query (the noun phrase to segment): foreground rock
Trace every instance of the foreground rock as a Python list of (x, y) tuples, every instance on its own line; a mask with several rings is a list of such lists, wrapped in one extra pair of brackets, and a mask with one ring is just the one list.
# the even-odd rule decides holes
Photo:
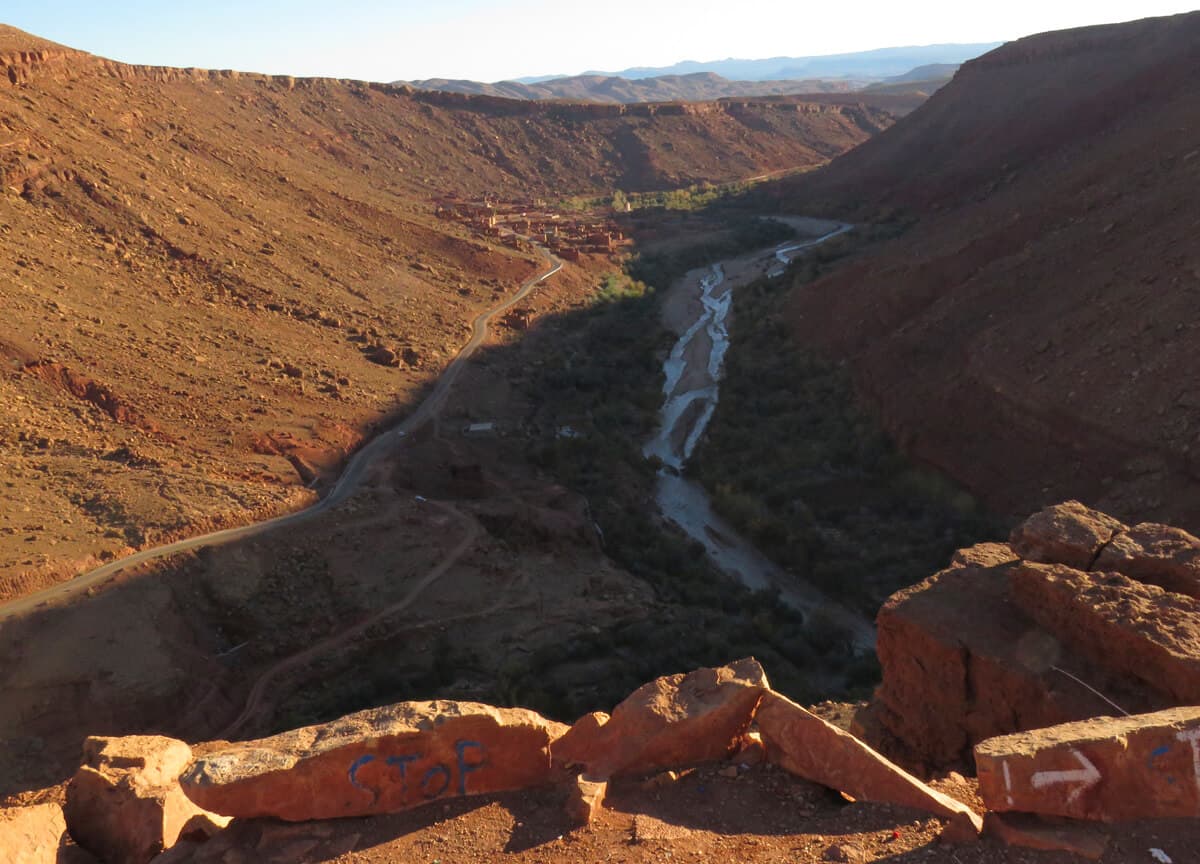
[(295, 730), (264, 739), (237, 744), (197, 760), (180, 779), (184, 790), (193, 801), (214, 812), (241, 818), (271, 817), (289, 821), (336, 818), (401, 811), (438, 799), (536, 786), (552, 779), (550, 743), (568, 728), (524, 709), (500, 709), (472, 702), (437, 701), (401, 703), (353, 714), (330, 723)]
[(843, 792), (858, 800), (895, 804), (929, 812), (948, 818), (965, 815), (977, 836), (982, 826), (982, 819), (962, 803), (933, 789), (894, 764), (855, 737), (778, 694), (770, 692), (763, 699), (756, 716), (757, 725), (766, 748), (768, 760), (801, 777)]
[(191, 748), (182, 741), (158, 736), (132, 736), (115, 738), (92, 737), (84, 741), (83, 764), (67, 786), (65, 813), (71, 836), (80, 845), (110, 864), (144, 864), (182, 837), (206, 837), (223, 827), (229, 820), (202, 810), (184, 795), (176, 779), (192, 760)]
[(1002, 814), (990, 811), (985, 818), (984, 834), (998, 839), (1007, 845), (1046, 851), (1062, 851), (1091, 860), (1100, 860), (1107, 849), (1107, 838), (1092, 824), (1076, 823), (1049, 824), (1033, 814)]
[(58, 864), (61, 846), (66, 830), (66, 824), (62, 810), (57, 804), (48, 803), (40, 805), (15, 809), (0, 809), (0, 860), (8, 864)]
[(573, 826), (582, 827), (589, 825), (597, 815), (607, 795), (607, 781), (593, 779), (585, 775), (578, 775), (568, 787), (568, 796), (565, 805), (565, 811)]
[(879, 612), (877, 650), (883, 673), (875, 702), (860, 720), (871, 741), (915, 772), (970, 765), (970, 747), (990, 737), (1121, 712), (1146, 713), (1182, 704), (1200, 704), (1200, 602), (1192, 585), (1200, 571), (1200, 540), (1169, 526), (1143, 524), (1131, 528), (1073, 501), (1038, 513), (1013, 532), (1011, 545), (985, 544), (957, 552), (950, 568), (891, 596)]
[(1130, 527), (1103, 513), (1087, 507), (1075, 500), (1047, 508), (1032, 516), (1012, 532), (1009, 543), (1014, 552), (1025, 560), (1036, 563), (1062, 564), (1077, 570), (1121, 573), (1137, 581), (1159, 586), (1165, 590), (1200, 598), (1200, 539), (1178, 528), (1154, 523), (1143, 523)]
[(1107, 821), (1200, 816), (1200, 707), (1189, 707), (1118, 718), (1103, 717), (987, 740), (975, 748), (980, 795), (991, 811), (1015, 811)]
[(1141, 582), (1159, 586), (1166, 590), (1200, 599), (1200, 539), (1178, 528), (1152, 523), (1141, 523), (1119, 534), (1101, 551), (1095, 562), (1093, 569), (1101, 571), (1117, 571)]
[(1085, 573), (1060, 565), (1024, 564), (1012, 571), (1011, 596), (1024, 611), (1054, 635), (1097, 664), (1104, 665), (1126, 677), (1144, 682), (1176, 704), (1200, 704), (1200, 600), (1135, 581), (1117, 573)]
[(893, 738), (891, 753), (920, 773), (934, 767), (969, 766), (972, 746), (985, 738), (1113, 712), (1111, 705), (1057, 670), (1066, 669), (1107, 694), (1118, 694), (1128, 710), (1150, 710), (1166, 704), (1149, 702), (1142, 694), (1124, 692), (1102, 667), (1065, 648), (1009, 598), (1009, 578), (1019, 562), (1006, 545), (986, 544), (958, 552), (950, 568), (891, 596), (878, 614), (877, 650), (883, 672), (874, 710), (886, 736)]
[(1077, 569), (1088, 570), (1102, 549), (1120, 532), (1127, 528), (1123, 523), (1101, 512), (1089, 508), (1077, 501), (1069, 501), (1045, 509), (1032, 516), (1014, 530), (1010, 537), (1010, 545), (1015, 553), (1026, 560), (1043, 563), (1061, 563)]
[(749, 729), (756, 707), (768, 688), (765, 672), (757, 661), (747, 658), (724, 667), (700, 669), (690, 673), (662, 677), (641, 687), (614, 709), (611, 717), (600, 712), (585, 716), (552, 746), (555, 764), (581, 768), (590, 777), (602, 779), (625, 775), (648, 774), (660, 769), (678, 767), (726, 758), (740, 746), (743, 734)]

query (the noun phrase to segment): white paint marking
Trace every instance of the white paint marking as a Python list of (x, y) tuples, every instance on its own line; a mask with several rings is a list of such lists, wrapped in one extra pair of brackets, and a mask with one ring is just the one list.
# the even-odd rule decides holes
[(1071, 791), (1066, 799), (1066, 803), (1071, 804), (1086, 790), (1096, 785), (1102, 778), (1100, 772), (1091, 761), (1078, 750), (1072, 749), (1071, 753), (1079, 763), (1082, 768), (1075, 770), (1051, 771), (1035, 772), (1032, 777), (1032, 785), (1036, 788), (1041, 788), (1052, 785), (1077, 782), (1081, 784)]
[(1007, 794), (1007, 803), (1011, 806), (1015, 804), (1012, 794), (1012, 781), (1010, 768), (1008, 762), (1002, 762), (1002, 768)]
[(1176, 734), (1176, 738), (1182, 741), (1186, 741), (1190, 744), (1192, 751), (1194, 773), (1198, 789), (1200, 789), (1200, 728), (1195, 728), (1181, 731)]

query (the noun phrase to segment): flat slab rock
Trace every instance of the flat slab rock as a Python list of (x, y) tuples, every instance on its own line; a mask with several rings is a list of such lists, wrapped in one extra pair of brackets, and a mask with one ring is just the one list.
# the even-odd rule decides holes
[(1020, 813), (1004, 815), (990, 811), (985, 818), (984, 834), (1001, 840), (1005, 845), (1047, 851), (1062, 851), (1091, 860), (1100, 860), (1107, 849), (1109, 839), (1095, 823), (1071, 822), (1050, 823), (1033, 814)]
[(271, 817), (291, 822), (396, 812), (438, 799), (536, 786), (553, 779), (549, 744), (568, 728), (525, 709), (501, 709), (473, 702), (433, 701), (401, 703), (353, 714), (330, 723), (302, 728), (264, 739), (234, 745), (196, 760), (179, 780), (184, 791), (197, 804), (216, 813), (239, 818)]
[(932, 788), (896, 765), (851, 734), (831, 724), (777, 693), (771, 692), (764, 697), (756, 716), (769, 761), (798, 776), (846, 793), (856, 799), (910, 807), (948, 818), (964, 817), (977, 837), (982, 825), (981, 818), (962, 803)]
[(1191, 817), (1200, 817), (1200, 707), (1187, 707), (1119, 718), (1103, 717), (994, 738), (977, 744), (975, 754), (981, 797), (992, 811), (1017, 811), (1103, 821)]

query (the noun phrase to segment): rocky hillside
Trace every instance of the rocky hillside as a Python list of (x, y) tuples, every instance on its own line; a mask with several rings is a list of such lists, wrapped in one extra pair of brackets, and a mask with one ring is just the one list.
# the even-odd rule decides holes
[(527, 84), (516, 81), (487, 83), (465, 80), (433, 79), (405, 82), (419, 89), (532, 100), (588, 101), (625, 104), (668, 101), (705, 101), (719, 98), (849, 91), (852, 85), (847, 81), (797, 80), (777, 81), (732, 81), (710, 71), (683, 75), (668, 75), (637, 79), (600, 75), (580, 75)]
[(24, 593), (104, 558), (210, 525), (246, 521), (311, 499), (305, 485), (335, 467), (374, 424), (408, 402), (437, 375), (468, 336), (470, 319), (511, 293), (541, 260), (435, 216), (435, 197), (450, 194), (521, 201), (736, 180), (770, 171), (817, 165), (891, 123), (890, 115), (863, 106), (752, 102), (651, 106), (547, 105), (437, 94), (353, 82), (121, 65), (2, 27), (0, 34), (0, 266), (8, 276), (0, 290), (7, 321), (0, 343), (6, 373), (0, 380), (0, 456), (10, 504), (0, 510), (0, 599)]
[(1200, 323), (1196, 309), (1200, 286), (1199, 206), (1194, 191), (1200, 178), (1200, 62), (1194, 48), (1200, 36), (1200, 13), (1023, 38), (964, 65), (953, 81), (901, 123), (812, 176), (779, 185), (780, 206), (809, 212), (817, 201), (830, 211), (863, 221), (915, 219), (917, 224), (893, 241), (874, 247), (814, 284), (795, 288), (791, 319), (797, 340), (851, 361), (859, 388), (907, 451), (959, 478), (994, 507), (1009, 514), (1070, 496), (1092, 502), (1122, 517), (1159, 518), (1193, 529), (1200, 525)]
[[(806, 709), (773, 690), (755, 659), (659, 677), (641, 686), (608, 712), (589, 712), (568, 726), (525, 709), (446, 699), (386, 705), (256, 740), (188, 743), (154, 735), (88, 737), (78, 769), (67, 783), (0, 798), (0, 855), (27, 864), (174, 864), (257, 860), (367, 862), (415, 860), (571, 862), (679, 858), (815, 862), (921, 861), (936, 862), (1188, 861), (1200, 850), (1200, 788), (1196, 781), (1200, 680), (1200, 539), (1167, 525), (1128, 525), (1071, 501), (1033, 515), (1004, 542), (959, 551), (950, 568), (893, 597), (880, 615), (879, 651), (885, 677), (875, 700), (845, 725), (854, 707), (825, 704)], [(914, 775), (880, 751), (897, 751)]]

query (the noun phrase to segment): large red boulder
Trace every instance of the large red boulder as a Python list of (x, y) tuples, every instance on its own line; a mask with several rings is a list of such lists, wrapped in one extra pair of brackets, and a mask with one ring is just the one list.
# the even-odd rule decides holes
[(0, 860), (6, 864), (59, 864), (61, 851), (66, 831), (66, 825), (62, 810), (55, 802), (35, 806), (0, 810)]
[(353, 714), (330, 723), (298, 729), (264, 739), (235, 744), (197, 759), (180, 780), (186, 794), (201, 807), (238, 818), (272, 817), (290, 822), (396, 812), (440, 799), (529, 787), (560, 777), (551, 767), (550, 744), (568, 728), (524, 709), (502, 709), (471, 702), (435, 701), (400, 703)]
[(171, 846), (181, 837), (206, 837), (222, 828), (229, 820), (203, 810), (185, 796), (176, 779), (192, 760), (191, 748), (183, 741), (157, 736), (130, 736), (113, 738), (91, 737), (84, 742), (84, 762), (66, 788), (65, 816), (73, 840), (109, 864), (144, 864)]
[(801, 777), (848, 794), (855, 799), (894, 804), (925, 811), (948, 818), (964, 815), (977, 836), (982, 826), (981, 818), (962, 803), (930, 787), (887, 759), (854, 736), (822, 719), (777, 693), (770, 692), (763, 699), (755, 716), (765, 746), (768, 760)]
[(768, 688), (765, 672), (756, 660), (748, 658), (723, 666), (663, 677), (640, 687), (613, 710), (611, 717), (602, 713), (586, 715), (553, 745), (554, 761), (560, 765), (580, 768), (593, 778), (654, 773), (658, 770), (723, 759), (738, 748), (753, 719), (755, 709)]
[(975, 749), (980, 794), (989, 809), (1108, 821), (1200, 817), (1200, 707), (1188, 707), (1123, 717), (1101, 717), (982, 741)]
[[(1088, 717), (1111, 711), (1111, 706), (1058, 670), (1067, 670), (1105, 691), (1115, 690), (1105, 672), (1063, 646), (1009, 598), (1009, 579), (1019, 562), (1006, 545), (986, 544), (958, 552), (949, 568), (890, 597), (877, 616), (877, 651), (883, 673), (873, 711), (886, 737), (894, 739), (887, 751), (915, 771), (969, 765), (973, 743), (996, 735)], [(1145, 704), (1136, 695), (1122, 694), (1131, 707)]]

